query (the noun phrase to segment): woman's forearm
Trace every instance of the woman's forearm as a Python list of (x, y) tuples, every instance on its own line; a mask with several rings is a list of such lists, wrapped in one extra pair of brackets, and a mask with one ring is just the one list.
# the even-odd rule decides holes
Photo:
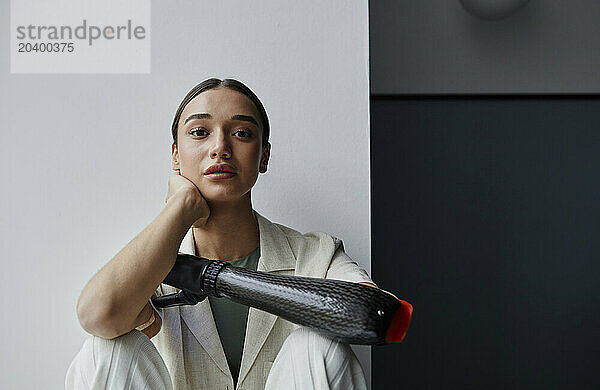
[(184, 200), (170, 199), (159, 215), (93, 276), (83, 289), (77, 304), (77, 314), (82, 327), (89, 333), (105, 338), (113, 338), (126, 333), (139, 325), (136, 321), (153, 293), (173, 266), (182, 240), (193, 222), (184, 216), (182, 203)]

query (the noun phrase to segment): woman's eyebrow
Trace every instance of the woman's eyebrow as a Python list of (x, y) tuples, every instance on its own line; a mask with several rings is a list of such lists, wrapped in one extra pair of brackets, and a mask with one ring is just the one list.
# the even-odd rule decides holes
[[(231, 117), (231, 121), (232, 120), (246, 121), (254, 124), (258, 127), (258, 123), (254, 117), (246, 115), (236, 114)], [(187, 117), (184, 123), (184, 124), (192, 120), (197, 119), (202, 119), (206, 118), (211, 119), (212, 117), (210, 114), (206, 113), (197, 113), (191, 115)]]
[(258, 127), (259, 126), (257, 121), (256, 121), (254, 117), (246, 115), (236, 114), (238, 115), (234, 115), (230, 118), (233, 120), (246, 121), (254, 124)]
[(213, 117), (210, 114), (206, 113), (196, 113), (198, 114), (193, 114), (189, 116), (186, 119), (184, 123), (184, 124), (190, 121), (196, 119), (200, 119), (207, 118), (209, 119)]

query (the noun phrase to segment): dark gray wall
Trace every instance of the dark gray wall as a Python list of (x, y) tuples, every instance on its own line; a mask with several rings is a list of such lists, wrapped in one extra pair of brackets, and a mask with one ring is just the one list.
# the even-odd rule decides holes
[(402, 0), (396, 1), (370, 0), (370, 38), (371, 93), (376, 94), (472, 93), (600, 93), (600, 0), (532, 0), (520, 11), (504, 20), (488, 21), (477, 19), (465, 11), (458, 0)]
[(600, 239), (600, 99), (548, 98), (404, 98), (372, 99), (372, 273), (379, 286), (390, 289), (414, 305), (413, 319), (404, 343), (373, 348), (373, 389), (517, 389), (600, 389), (600, 338)]

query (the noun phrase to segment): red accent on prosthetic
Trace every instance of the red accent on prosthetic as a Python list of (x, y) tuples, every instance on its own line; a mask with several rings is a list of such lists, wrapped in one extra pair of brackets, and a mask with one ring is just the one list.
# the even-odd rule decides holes
[(401, 306), (395, 313), (387, 332), (386, 337), (386, 343), (395, 342), (402, 342), (406, 335), (409, 325), (410, 321), (412, 317), (413, 309), (412, 305), (405, 301), (399, 300), (401, 302)]

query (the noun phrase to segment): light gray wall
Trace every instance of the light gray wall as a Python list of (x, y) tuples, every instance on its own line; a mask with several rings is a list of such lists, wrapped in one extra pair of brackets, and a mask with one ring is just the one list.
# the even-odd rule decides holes
[[(272, 151), (268, 174), (261, 176), (253, 191), (254, 207), (266, 217), (304, 232), (322, 230), (342, 238), (348, 254), (370, 271), (368, 28), (368, 1), (305, 1), (301, 2), (261, 1), (152, 1), (152, 58), (150, 75), (10, 75), (9, 58), (9, 1), (0, 1), (0, 53), (0, 105), (2, 202), (0, 208), (3, 258), (0, 279), (5, 289), (1, 299), (3, 309), (0, 389), (62, 389), (66, 369), (87, 335), (78, 324), (75, 311), (76, 298), (89, 278), (157, 215), (164, 202), (170, 170), (170, 122), (177, 105), (189, 88), (208, 76), (237, 78), (247, 83), (261, 97), (269, 113), (272, 129)], [(364, 368), (370, 377), (370, 348), (357, 348)]]
[(408, 0), (396, 1), (374, 0), (370, 2), (371, 36), (371, 91), (375, 94), (518, 93), (600, 93), (600, 73), (597, 68), (600, 63), (600, 2), (592, 0), (531, 0), (524, 8), (504, 20), (490, 21), (478, 19), (465, 11), (458, 0)]

